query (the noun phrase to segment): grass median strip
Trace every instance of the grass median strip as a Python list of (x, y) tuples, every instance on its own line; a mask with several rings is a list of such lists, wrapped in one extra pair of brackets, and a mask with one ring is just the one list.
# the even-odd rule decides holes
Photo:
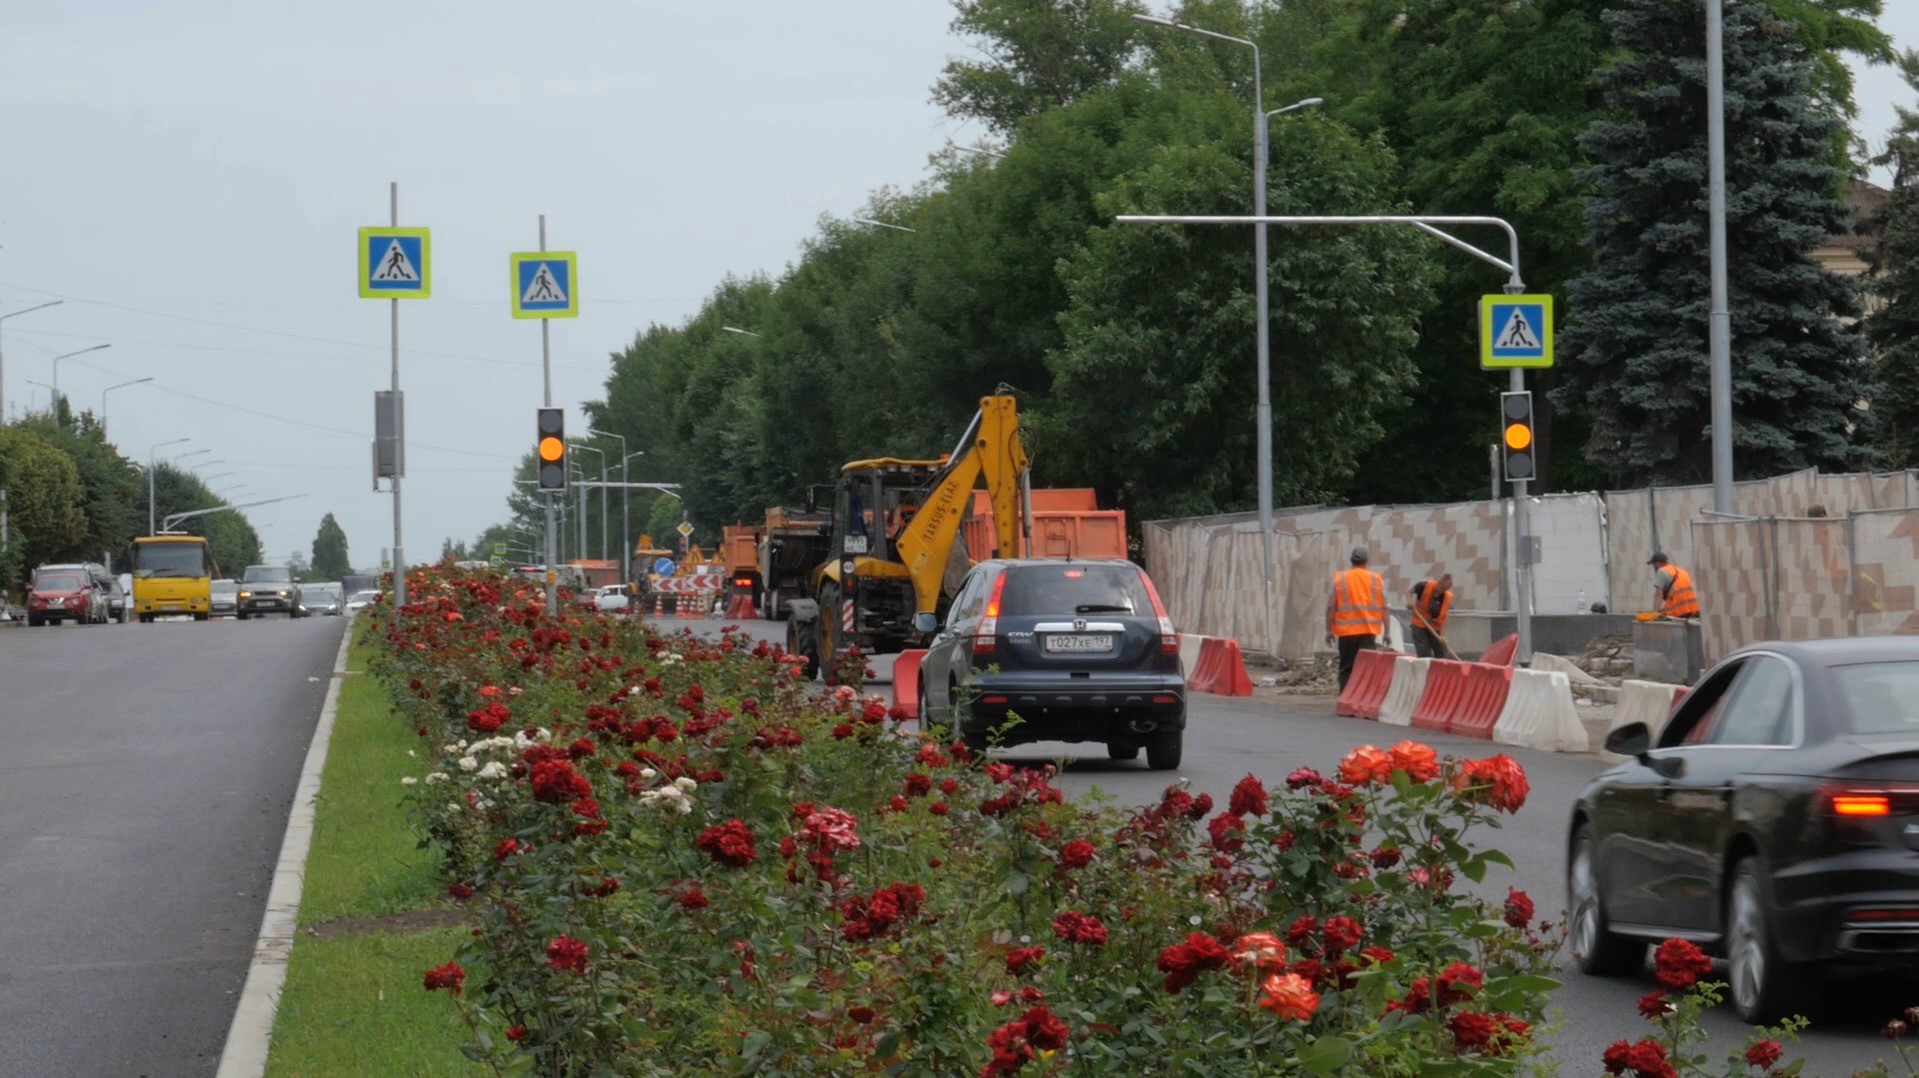
[[(455, 1075), (481, 1073), (458, 1052), (470, 1036), (447, 1001), (423, 991), (422, 972), (449, 959), (465, 934), (458, 911), (447, 906), (432, 850), (420, 850), (408, 821), (401, 778), (419, 773), (418, 740), (392, 713), (384, 687), (370, 675), (342, 678), (338, 710), (316, 810), (314, 839), (307, 863), (297, 936), (276, 1021), (267, 1074), (303, 1077), (370, 1074)], [(347, 666), (364, 668), (364, 649), (355, 647)]]

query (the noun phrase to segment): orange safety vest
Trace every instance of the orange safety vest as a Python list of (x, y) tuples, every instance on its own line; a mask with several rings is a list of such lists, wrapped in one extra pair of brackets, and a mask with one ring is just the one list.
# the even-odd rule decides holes
[(1691, 576), (1687, 571), (1676, 565), (1668, 564), (1664, 569), (1671, 574), (1671, 584), (1661, 609), (1662, 614), (1673, 618), (1699, 617), (1701, 612)]
[(1416, 626), (1428, 628), (1434, 635), (1443, 637), (1454, 594), (1449, 590), (1442, 593), (1440, 608), (1436, 616), (1430, 613), (1432, 597), (1437, 588), (1437, 581), (1428, 579), (1424, 584), (1422, 591), (1416, 595), (1413, 611)]
[(1354, 568), (1335, 574), (1334, 586), (1333, 633), (1337, 637), (1360, 636), (1381, 636), (1384, 632), (1387, 613), (1383, 584), (1379, 575), (1363, 568)]

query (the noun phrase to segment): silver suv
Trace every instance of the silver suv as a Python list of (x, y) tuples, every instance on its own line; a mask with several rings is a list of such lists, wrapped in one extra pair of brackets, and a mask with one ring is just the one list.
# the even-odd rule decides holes
[(258, 565), (247, 567), (240, 582), (237, 617), (242, 620), (271, 613), (284, 613), (290, 618), (301, 616), (302, 593), (291, 567)]

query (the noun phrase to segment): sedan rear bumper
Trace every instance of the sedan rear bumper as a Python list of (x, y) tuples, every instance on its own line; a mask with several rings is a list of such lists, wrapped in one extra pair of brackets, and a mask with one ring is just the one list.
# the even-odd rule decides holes
[(1177, 677), (1114, 675), (1104, 678), (1033, 677), (1029, 674), (985, 674), (963, 689), (971, 698), (960, 725), (963, 733), (982, 735), (1002, 727), (1013, 714), (1021, 721), (999, 732), (1005, 745), (1052, 740), (1071, 742), (1135, 742), (1158, 733), (1183, 731), (1186, 723), (1184, 680)]
[(1919, 854), (1904, 849), (1878, 848), (1855, 850), (1778, 871), (1773, 882), (1781, 943), (1791, 960), (1909, 968), (1919, 953)]

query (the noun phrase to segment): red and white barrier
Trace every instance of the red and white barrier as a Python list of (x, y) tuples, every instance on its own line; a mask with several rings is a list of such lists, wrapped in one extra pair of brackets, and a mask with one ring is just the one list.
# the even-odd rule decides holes
[(1451, 660), (1431, 659), (1424, 687), (1420, 697), (1409, 717), (1411, 727), (1432, 732), (1445, 732), (1449, 730), (1452, 716), (1459, 708), (1464, 696), (1466, 668), (1467, 664)]
[(1181, 666), (1189, 691), (1228, 696), (1251, 696), (1254, 690), (1236, 639), (1203, 636), (1179, 633)]
[(1512, 666), (1515, 662), (1518, 643), (1517, 634), (1509, 634), (1508, 636), (1496, 642), (1481, 655), (1477, 662), (1491, 665)]
[(752, 619), (758, 616), (749, 593), (740, 593), (733, 596), (727, 601), (724, 617), (729, 620), (736, 619)]
[(1396, 663), (1392, 680), (1385, 698), (1380, 707), (1378, 721), (1384, 724), (1406, 726), (1410, 724), (1412, 714), (1423, 697), (1433, 659), (1407, 658)]
[(1585, 752), (1588, 748), (1588, 738), (1572, 697), (1569, 678), (1563, 672), (1510, 669), (1510, 688), (1504, 706), (1492, 730), (1492, 739), (1501, 744), (1558, 752)]
[[(1687, 686), (1641, 680), (1626, 680), (1621, 683), (1614, 716), (1609, 726), (1608, 733), (1634, 722), (1645, 723), (1656, 741), (1671, 713), (1690, 690)], [(1611, 753), (1602, 753), (1606, 758), (1616, 761), (1624, 758)]]
[(895, 705), (903, 710), (907, 717), (915, 718), (919, 717), (918, 687), (921, 664), (927, 652), (923, 649), (901, 651), (894, 662), (892, 675), (894, 690)]
[(1376, 720), (1394, 677), (1395, 669), (1402, 657), (1397, 653), (1375, 650), (1363, 650), (1358, 652), (1346, 687), (1336, 701), (1336, 713), (1340, 715)]
[(1450, 718), (1448, 731), (1456, 735), (1492, 740), (1495, 726), (1506, 705), (1513, 679), (1513, 667), (1476, 663), (1466, 664), (1465, 689), (1460, 705)]

